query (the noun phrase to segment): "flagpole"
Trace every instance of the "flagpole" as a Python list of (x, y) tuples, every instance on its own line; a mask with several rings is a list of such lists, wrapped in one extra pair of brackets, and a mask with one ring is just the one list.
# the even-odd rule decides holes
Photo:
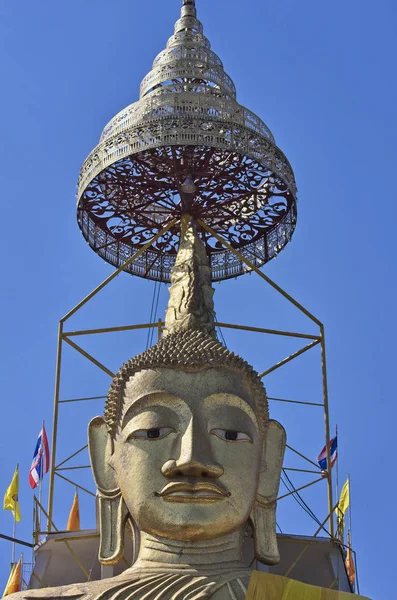
[[(14, 497), (14, 504), (13, 519), (14, 517), (13, 524), (13, 532), (12, 553), (12, 565), (13, 567), (15, 563), (15, 559), (16, 543), (15, 541), (16, 537), (16, 525), (17, 503), (18, 499)], [(18, 479), (19, 477), (19, 464), (17, 463), (16, 467), (18, 474)], [(18, 480), (18, 488), (19, 486), (19, 478)]]
[(358, 579), (357, 570), (356, 554), (353, 555), (353, 551), (352, 550), (353, 546), (352, 539), (352, 518), (351, 495), (351, 479), (350, 472), (348, 476), (349, 486), (349, 517), (350, 547), (351, 555), (355, 564), (355, 579), (353, 583), (353, 589), (355, 589), (355, 584), (357, 585), (358, 593), (359, 593)]
[[(337, 447), (336, 470), (336, 497), (339, 501), (339, 443), (338, 430), (338, 426), (336, 423), (335, 433), (337, 441)], [(340, 528), (340, 520), (339, 509), (337, 505), (336, 514), (336, 538), (341, 537)], [(340, 581), (340, 563), (338, 559), (337, 564), (337, 574), (338, 586)]]
[(352, 527), (351, 508), (351, 481), (350, 472), (348, 476), (349, 488), (349, 522), (350, 538), (351, 548), (352, 546)]
[[(337, 449), (336, 472), (336, 498), (339, 499), (339, 444), (338, 429), (338, 425), (336, 425), (336, 434), (338, 446)], [(337, 537), (339, 533), (339, 538), (340, 540), (341, 533), (339, 527), (340, 521), (340, 517), (338, 509), (337, 509), (336, 513), (337, 527)]]
[(34, 556), (35, 554), (34, 547), (37, 543), (36, 525), (37, 521), (36, 513), (37, 509), (35, 501), (35, 495), (33, 495), (33, 509), (32, 513), (33, 517), (32, 529), (33, 533), (33, 543), (34, 545), (32, 549), (31, 555), (31, 559), (33, 565), (34, 563)]
[(22, 591), (22, 584), (24, 580), (23, 579), (23, 564), (24, 559), (23, 556), (23, 552), (20, 556), (21, 565), (20, 580), (20, 590), (18, 591)]
[(14, 510), (13, 533), (12, 552), (12, 566), (13, 566), (15, 562), (15, 558), (16, 542), (15, 543), (16, 535), (16, 500), (14, 500)]
[[(42, 504), (42, 491), (43, 469), (43, 450), (44, 448), (43, 443), (44, 433), (45, 423), (43, 419), (42, 424), (41, 446), (40, 449), (41, 461), (40, 466), (39, 487), (39, 500), (41, 506)], [(39, 511), (39, 517), (38, 521), (39, 525), (39, 529), (41, 530), (41, 511)]]

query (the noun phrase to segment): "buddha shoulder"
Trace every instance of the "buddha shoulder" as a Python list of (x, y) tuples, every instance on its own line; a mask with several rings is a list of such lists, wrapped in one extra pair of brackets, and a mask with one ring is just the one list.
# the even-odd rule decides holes
[(170, 574), (160, 573), (123, 577), (122, 575), (110, 579), (35, 590), (27, 590), (12, 594), (12, 600), (56, 600), (60, 599), (71, 600), (113, 600), (121, 591), (128, 594), (132, 594), (138, 599), (142, 597), (148, 598), (152, 595), (157, 598), (161, 596), (165, 600), (171, 600), (176, 591), (181, 598), (189, 596), (194, 592), (196, 598), (219, 600), (245, 600), (249, 579), (249, 574), (242, 572), (233, 574), (225, 574), (212, 577), (198, 575), (189, 577), (183, 574)]
[(12, 600), (56, 600), (61, 599), (80, 600), (94, 600), (101, 596), (106, 592), (112, 590), (116, 584), (115, 580), (106, 579), (104, 580), (74, 584), (50, 588), (26, 590), (11, 595)]

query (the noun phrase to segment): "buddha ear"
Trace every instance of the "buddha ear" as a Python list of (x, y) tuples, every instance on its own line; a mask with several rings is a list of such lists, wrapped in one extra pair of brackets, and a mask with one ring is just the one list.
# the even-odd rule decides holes
[(277, 564), (280, 560), (278, 549), (276, 533), (276, 501), (278, 494), (286, 442), (286, 434), (284, 428), (276, 421), (269, 420), (264, 427), (264, 437), (256, 501), (251, 513), (251, 520), (254, 527), (255, 551), (256, 559), (263, 563), (272, 565)]
[(96, 486), (99, 492), (110, 497), (116, 495), (119, 491), (116, 479), (116, 474), (110, 463), (113, 452), (113, 441), (108, 431), (106, 422), (104, 418), (98, 416), (91, 420), (88, 427), (88, 438), (90, 461)]
[(100, 542), (98, 558), (102, 565), (113, 565), (123, 558), (124, 550), (124, 533), (128, 512), (117, 483), (116, 473), (110, 463), (113, 452), (113, 441), (108, 431), (105, 419), (101, 417), (95, 417), (90, 423), (88, 429), (89, 452), (91, 465), (96, 486), (98, 490)]

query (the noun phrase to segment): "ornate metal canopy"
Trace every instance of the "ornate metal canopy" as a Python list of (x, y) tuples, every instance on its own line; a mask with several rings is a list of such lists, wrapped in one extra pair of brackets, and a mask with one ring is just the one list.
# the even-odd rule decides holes
[[(87, 158), (81, 170), (78, 187), (78, 222), (84, 236), (94, 251), (111, 264), (120, 266), (173, 219), (188, 214), (207, 223), (231, 245), (258, 267), (275, 257), (291, 238), (296, 225), (296, 188), (292, 169), (284, 154), (276, 146), (272, 133), (259, 117), (237, 103), (234, 83), (224, 70), (222, 62), (212, 50), (196, 14), (195, 0), (183, 0), (181, 16), (165, 49), (154, 59), (153, 68), (140, 85), (140, 100), (124, 109), (106, 125), (98, 145)], [(174, 226), (127, 268), (132, 274), (168, 283), (179, 243), (180, 226)], [(199, 229), (199, 233), (206, 247), (212, 270), (213, 280), (221, 280), (245, 273), (243, 264), (206, 232)]]

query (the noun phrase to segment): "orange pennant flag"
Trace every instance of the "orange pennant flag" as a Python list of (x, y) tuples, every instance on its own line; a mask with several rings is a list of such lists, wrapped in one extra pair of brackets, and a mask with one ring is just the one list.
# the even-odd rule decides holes
[(351, 534), (349, 530), (348, 535), (348, 549), (346, 558), (345, 563), (346, 569), (351, 585), (354, 585), (355, 577), (355, 568), (353, 555), (351, 545)]
[(79, 503), (78, 492), (76, 490), (72, 507), (70, 512), (66, 530), (69, 531), (80, 531), (80, 522)]
[(15, 564), (14, 564), (11, 571), (10, 576), (3, 594), (3, 598), (9, 595), (21, 591), (21, 582), (22, 560), (22, 556), (15, 567)]

